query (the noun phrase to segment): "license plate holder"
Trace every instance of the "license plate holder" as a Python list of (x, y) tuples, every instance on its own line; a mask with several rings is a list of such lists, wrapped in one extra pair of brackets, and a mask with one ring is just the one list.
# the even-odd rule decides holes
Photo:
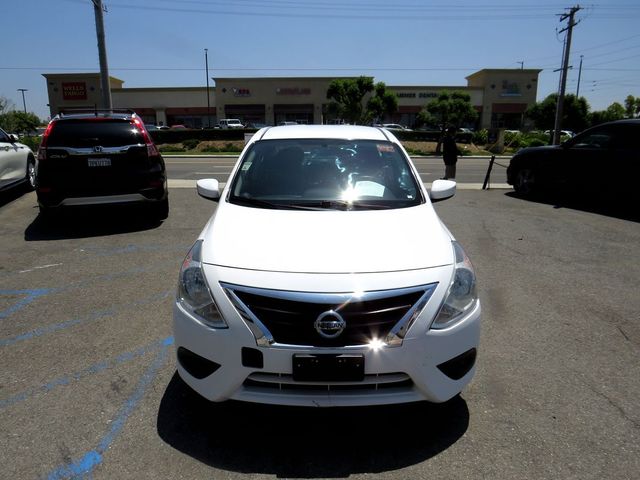
[(359, 355), (345, 354), (341, 355), (325, 354), (294, 354), (292, 360), (292, 372), (294, 381), (321, 381), (325, 382), (356, 381), (360, 381), (364, 380), (364, 355)]
[(88, 167), (110, 167), (111, 165), (111, 158), (89, 158), (87, 159), (88, 163)]

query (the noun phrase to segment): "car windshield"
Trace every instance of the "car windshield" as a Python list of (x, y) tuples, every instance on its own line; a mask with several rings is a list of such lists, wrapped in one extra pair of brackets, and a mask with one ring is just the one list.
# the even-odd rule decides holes
[(359, 210), (402, 208), (418, 205), (424, 201), (416, 180), (402, 151), (392, 142), (363, 140), (310, 139), (306, 140), (265, 140), (256, 142), (246, 154), (233, 180), (229, 202), (259, 208), (269, 208), (322, 210), (326, 209)]

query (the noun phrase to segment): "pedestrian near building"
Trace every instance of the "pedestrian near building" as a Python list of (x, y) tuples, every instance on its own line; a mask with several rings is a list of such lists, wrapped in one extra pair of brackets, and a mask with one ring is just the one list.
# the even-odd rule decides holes
[(449, 127), (446, 131), (443, 141), (443, 159), (445, 166), (445, 175), (442, 179), (455, 179), (456, 173), (456, 167), (458, 152), (455, 137), (456, 129), (453, 127)]

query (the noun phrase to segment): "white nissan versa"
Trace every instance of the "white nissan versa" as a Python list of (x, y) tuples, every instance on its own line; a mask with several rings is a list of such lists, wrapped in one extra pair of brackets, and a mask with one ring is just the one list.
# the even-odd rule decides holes
[(465, 253), (435, 213), (431, 203), (455, 195), (456, 182), (436, 179), (428, 192), (399, 141), (386, 129), (354, 126), (297, 126), (261, 128), (246, 146), (222, 192), (216, 179), (198, 180), (197, 189), (201, 196), (218, 202), (218, 207), (182, 263), (174, 312), (174, 325), (178, 372), (185, 382), (208, 400), (221, 401), (228, 399), (275, 404), (309, 406), (347, 406), (401, 403), (424, 400), (441, 403), (458, 394), (473, 377), (480, 330), (481, 306), (476, 294), (475, 273)]

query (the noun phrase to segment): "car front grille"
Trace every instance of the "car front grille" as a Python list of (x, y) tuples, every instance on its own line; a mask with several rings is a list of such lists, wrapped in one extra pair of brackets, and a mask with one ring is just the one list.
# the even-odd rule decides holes
[[(268, 344), (320, 347), (337, 347), (367, 345), (373, 340), (387, 341), (392, 337), (402, 338), (430, 297), (437, 284), (423, 285), (409, 288), (342, 294), (329, 294), (261, 289), (228, 284), (221, 284), (234, 305), (257, 338), (261, 335), (268, 340)], [(318, 319), (328, 314), (331, 319), (340, 319), (344, 326), (341, 332), (331, 331), (327, 332), (318, 327)], [(265, 342), (259, 345), (268, 346)]]

